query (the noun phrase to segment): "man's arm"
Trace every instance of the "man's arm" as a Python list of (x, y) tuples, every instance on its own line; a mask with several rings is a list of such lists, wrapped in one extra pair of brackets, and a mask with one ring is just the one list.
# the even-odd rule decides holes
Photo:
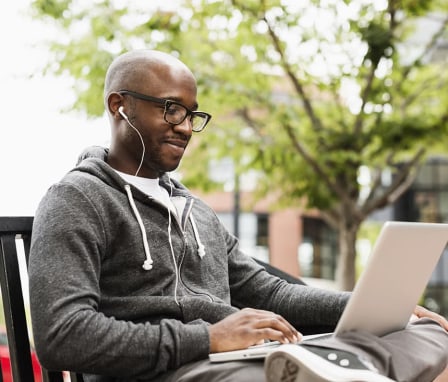
[(229, 252), (229, 279), (231, 292), (232, 304), (240, 308), (249, 307), (274, 312), (282, 316), (300, 331), (308, 334), (325, 327), (330, 330), (335, 327), (341, 315), (350, 296), (350, 292), (341, 292), (322, 289), (304, 285), (291, 284), (268, 273), (251, 258), (238, 250), (238, 241), (229, 234), (227, 240)]

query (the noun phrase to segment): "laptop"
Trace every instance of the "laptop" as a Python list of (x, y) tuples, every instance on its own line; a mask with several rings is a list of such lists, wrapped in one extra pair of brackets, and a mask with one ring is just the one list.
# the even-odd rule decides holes
[[(334, 332), (330, 334), (336, 336), (346, 331), (355, 330), (368, 331), (376, 335), (381, 336), (397, 330), (401, 330), (407, 325), (415, 307), (419, 302), (432, 273), (448, 242), (448, 224), (436, 223), (404, 222), (389, 221), (384, 223), (366, 266), (357, 283), (336, 327)], [(209, 358), (211, 362), (221, 362), (237, 360), (262, 359), (280, 344), (276, 342), (269, 342), (262, 345), (252, 346), (246, 349), (210, 354)], [(316, 338), (322, 335), (312, 335), (303, 337), (304, 341)]]

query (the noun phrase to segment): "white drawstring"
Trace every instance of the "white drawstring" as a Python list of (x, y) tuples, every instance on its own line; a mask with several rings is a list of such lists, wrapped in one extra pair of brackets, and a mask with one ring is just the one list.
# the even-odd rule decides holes
[(170, 249), (171, 254), (175, 271), (175, 276), (174, 299), (177, 305), (179, 305), (179, 302), (177, 298), (177, 294), (179, 279), (179, 270), (177, 264), (172, 242), (171, 231), (171, 213), (168, 208), (168, 238)]
[(195, 237), (198, 247), (197, 253), (200, 258), (202, 258), (204, 257), (206, 253), (205, 251), (205, 247), (201, 241), (197, 227), (192, 213), (190, 215), (190, 219)]
[[(150, 271), (153, 267), (153, 261), (151, 257), (145, 228), (142, 220), (134, 201), (130, 185), (126, 183), (125, 188), (129, 202), (139, 225), (141, 232), (145, 254), (146, 258), (142, 266), (145, 270)], [(179, 276), (179, 271), (177, 265), (171, 238), (171, 214), (168, 210), (168, 231), (170, 250), (174, 264), (175, 271), (176, 275), (174, 297), (176, 303), (179, 304), (177, 297), (177, 292)], [(195, 238), (198, 246), (197, 253), (200, 258), (204, 257), (206, 253), (205, 251), (205, 247), (201, 241), (195, 220), (192, 213), (189, 217), (191, 222)]]
[(129, 202), (136, 218), (140, 228), (143, 240), (143, 244), (146, 257), (146, 259), (142, 265), (143, 269), (147, 270), (151, 270), (153, 267), (153, 261), (151, 257), (147, 239), (146, 230), (144, 226), (140, 215), (134, 202), (131, 190), (130, 185), (126, 184), (125, 187), (127, 194)]

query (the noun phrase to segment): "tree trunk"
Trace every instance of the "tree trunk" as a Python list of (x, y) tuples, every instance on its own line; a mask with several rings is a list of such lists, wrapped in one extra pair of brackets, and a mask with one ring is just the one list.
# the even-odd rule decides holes
[(342, 223), (339, 227), (339, 255), (337, 261), (336, 276), (336, 280), (339, 290), (352, 290), (355, 284), (355, 270), (356, 248), (356, 241), (359, 225), (348, 227)]

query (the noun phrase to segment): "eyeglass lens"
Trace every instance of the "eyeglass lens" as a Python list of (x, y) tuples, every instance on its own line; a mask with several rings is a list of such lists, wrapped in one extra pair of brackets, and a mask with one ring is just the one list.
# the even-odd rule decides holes
[[(165, 118), (168, 123), (177, 124), (181, 124), (188, 115), (188, 111), (185, 107), (181, 105), (176, 103), (171, 103), (166, 109), (165, 114)], [(202, 130), (203, 126), (206, 122), (206, 118), (199, 114), (192, 114), (191, 117), (192, 128), (194, 131), (198, 131)]]

